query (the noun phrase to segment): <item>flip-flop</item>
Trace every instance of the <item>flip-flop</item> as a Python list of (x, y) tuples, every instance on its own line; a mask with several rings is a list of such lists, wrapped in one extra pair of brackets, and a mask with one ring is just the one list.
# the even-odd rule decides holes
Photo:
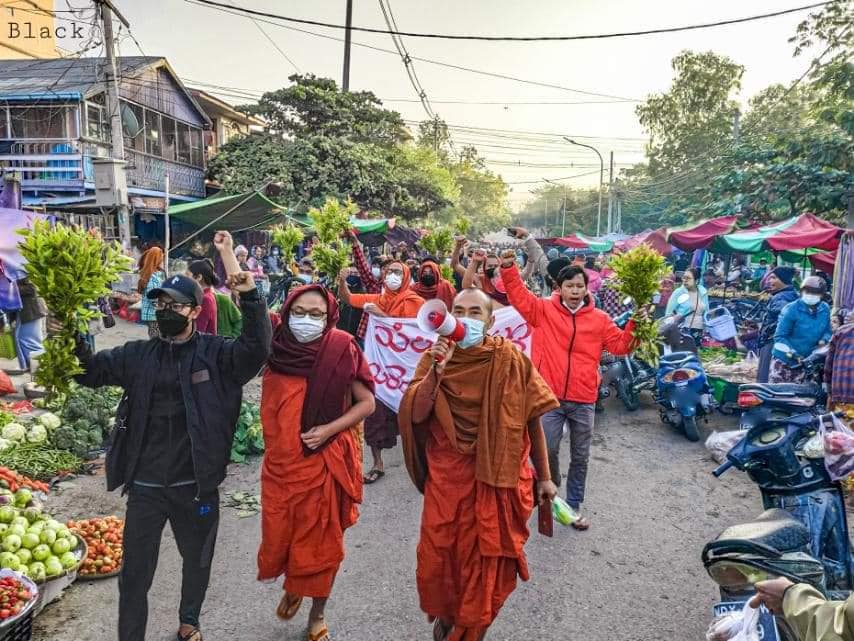
[(385, 472), (381, 470), (372, 469), (367, 475), (363, 477), (363, 482), (366, 484), (372, 484), (376, 482), (384, 476)]
[(303, 600), (302, 596), (294, 598), (296, 596), (285, 592), (277, 608), (276, 613), (279, 618), (283, 620), (292, 620), (299, 610)]
[(201, 632), (199, 628), (195, 628), (186, 635), (182, 636), (179, 631), (176, 635), (177, 641), (202, 641), (202, 636)]
[(579, 531), (587, 531), (590, 527), (590, 523), (587, 519), (583, 517), (579, 517), (577, 520), (571, 523), (571, 526), (575, 529)]

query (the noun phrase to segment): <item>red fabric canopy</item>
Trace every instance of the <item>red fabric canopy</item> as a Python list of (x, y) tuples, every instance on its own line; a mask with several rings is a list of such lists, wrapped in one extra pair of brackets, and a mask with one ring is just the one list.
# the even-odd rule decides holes
[(576, 235), (572, 234), (567, 236), (553, 239), (554, 244), (574, 249), (581, 249), (585, 250), (591, 248), (588, 242), (579, 238)]
[(668, 256), (672, 253), (673, 248), (667, 240), (667, 229), (663, 227), (656, 230), (648, 230), (635, 235), (625, 240), (616, 242), (615, 249), (621, 252), (626, 252), (642, 244), (646, 244), (663, 256)]
[(815, 268), (824, 272), (832, 276), (834, 272), (837, 251), (821, 253), (813, 254), (809, 256), (809, 260)]
[(732, 215), (706, 220), (690, 228), (677, 231), (671, 231), (667, 238), (669, 243), (685, 251), (704, 249), (718, 236), (734, 232), (738, 215)]
[(795, 251), (810, 248), (829, 250), (835, 250), (838, 246), (843, 230), (811, 214), (807, 213), (800, 216), (796, 223), (785, 229), (768, 237), (766, 242), (770, 249), (777, 251)]

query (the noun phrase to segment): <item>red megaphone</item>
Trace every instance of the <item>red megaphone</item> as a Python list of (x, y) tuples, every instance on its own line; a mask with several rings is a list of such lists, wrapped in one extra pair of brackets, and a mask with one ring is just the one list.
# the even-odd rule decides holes
[(441, 300), (435, 299), (426, 302), (419, 311), (416, 320), (419, 327), (422, 331), (436, 333), (452, 341), (457, 342), (463, 339), (466, 333), (466, 329), (465, 325), (452, 315)]

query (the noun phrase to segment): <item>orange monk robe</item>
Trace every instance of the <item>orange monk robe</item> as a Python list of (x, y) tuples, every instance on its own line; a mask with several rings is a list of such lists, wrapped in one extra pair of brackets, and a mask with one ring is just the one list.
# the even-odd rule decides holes
[(417, 552), (417, 583), (422, 610), (455, 625), (448, 641), (475, 641), (492, 622), (516, 585), (517, 576), (527, 581), (529, 574), (523, 547), (529, 535), (527, 524), (535, 503), (533, 474), (528, 460), (531, 447), (527, 424), (559, 404), (528, 358), (504, 339), (487, 337), (482, 348), (456, 349), (441, 379), (433, 412), (424, 424), (411, 423), (416, 392), (427, 376), (434, 377), (430, 355), (425, 353), (400, 407), (400, 428), (407, 468), (417, 487), (424, 493), (421, 534)]
[(285, 575), (284, 589), (294, 595), (322, 598), (329, 596), (339, 567), (344, 557), (344, 531), (356, 522), (359, 514), (357, 505), (362, 501), (362, 462), (359, 427), (345, 430), (316, 455), (304, 456), (301, 438), (301, 416), (307, 388), (307, 378), (267, 372), (264, 376), (261, 406), (265, 451), (261, 473), (262, 539), (258, 554), (258, 580), (270, 580)]

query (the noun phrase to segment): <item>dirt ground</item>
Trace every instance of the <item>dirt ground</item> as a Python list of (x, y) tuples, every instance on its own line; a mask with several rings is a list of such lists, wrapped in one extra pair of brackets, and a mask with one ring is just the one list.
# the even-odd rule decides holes
[[(501, 641), (540, 639), (603, 641), (703, 640), (717, 591), (699, 562), (702, 546), (729, 524), (750, 518), (762, 511), (758, 493), (744, 475), (734, 471), (717, 480), (710, 473), (714, 465), (700, 443), (691, 444), (662, 424), (648, 394), (638, 412), (628, 413), (612, 398), (597, 420), (585, 510), (594, 527), (584, 534), (556, 525), (553, 540), (538, 536), (534, 516), (527, 551), (532, 578), (518, 586), (493, 626), (488, 638)], [(333, 639), (352, 641), (430, 640), (430, 629), (418, 606), (415, 584), (415, 548), (418, 540), (421, 500), (407, 477), (398, 447), (389, 454), (386, 478), (366, 489), (360, 522), (348, 532), (346, 557), (326, 612)], [(255, 557), (260, 536), (260, 517), (238, 518), (236, 511), (224, 508), (211, 584), (201, 618), (206, 640), (293, 641), (305, 638), (305, 612), (289, 623), (278, 621), (274, 613), (282, 587), (255, 581)], [(78, 582), (36, 619), (35, 641), (103, 641), (116, 639), (117, 579)], [(147, 639), (160, 641), (174, 640), (180, 584), (180, 560), (169, 528), (165, 529), (156, 578), (149, 597), (150, 612)], [(124, 513), (124, 499), (117, 493), (106, 493), (102, 476), (78, 478), (72, 487), (49, 498), (48, 507), (62, 519)], [(223, 489), (259, 493), (259, 460), (231, 467)], [(99, 339), (99, 348), (145, 334), (140, 327), (121, 325)], [(732, 429), (733, 419), (718, 415), (706, 428)], [(247, 387), (247, 397), (258, 399), (256, 381)], [(568, 446), (564, 443), (562, 461), (568, 463)]]

